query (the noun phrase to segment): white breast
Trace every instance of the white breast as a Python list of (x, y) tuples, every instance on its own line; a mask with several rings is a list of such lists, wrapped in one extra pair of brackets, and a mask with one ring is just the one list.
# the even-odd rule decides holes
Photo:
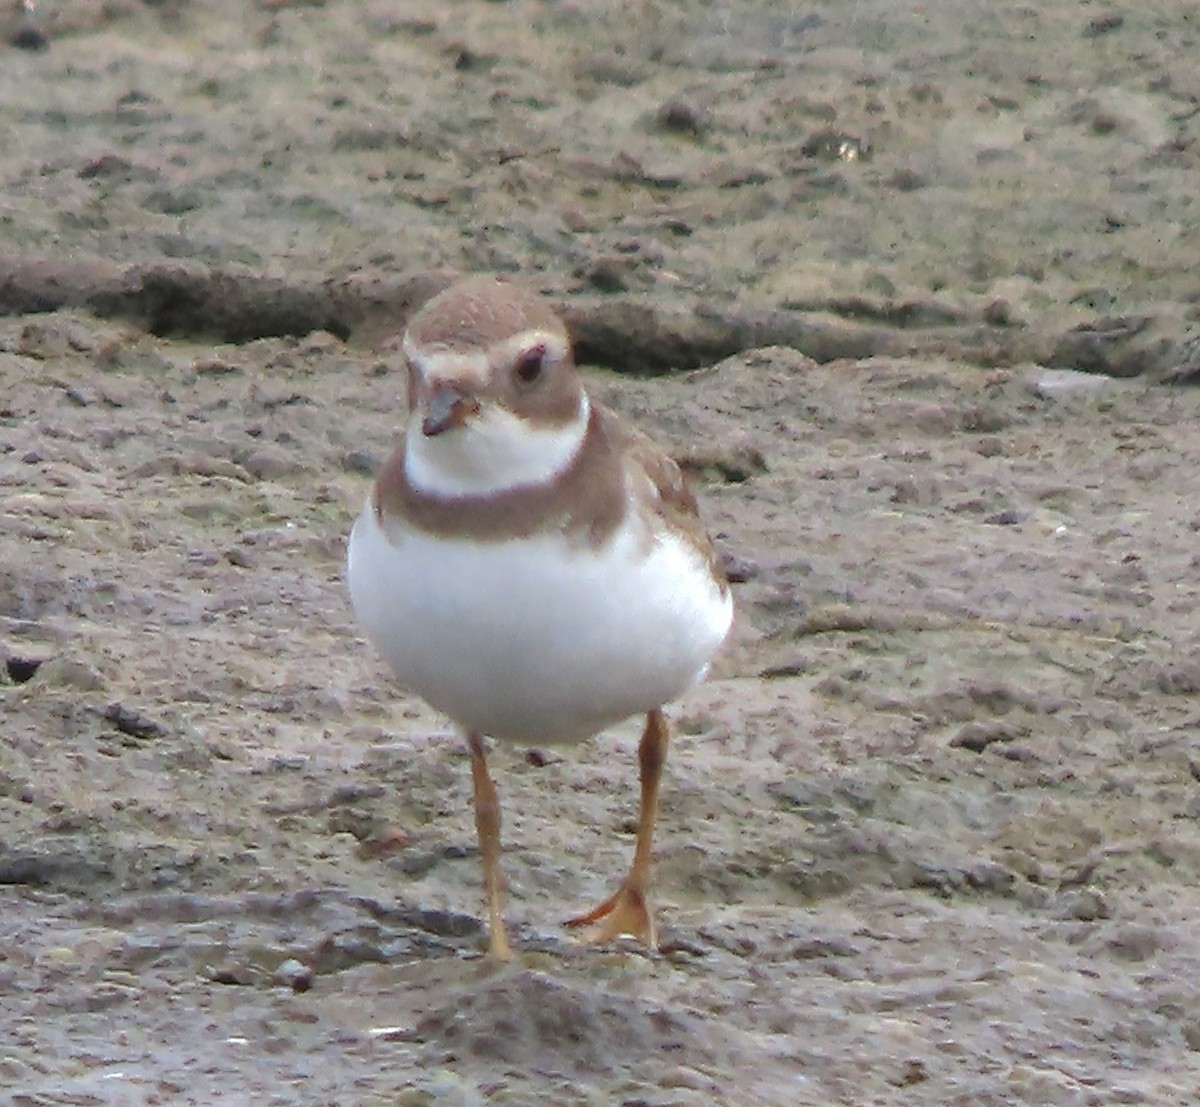
[(559, 535), (486, 543), (440, 538), (413, 531), (383, 532), (369, 502), (355, 525), (350, 542), (348, 569), (350, 592), (359, 621), (404, 685), (467, 729), (505, 740), (535, 744), (581, 740), (624, 718), (662, 705), (702, 678), (732, 621), (732, 598), (717, 587), (706, 565), (689, 545), (667, 534), (650, 543), (634, 525), (621, 529), (599, 550), (571, 546)]

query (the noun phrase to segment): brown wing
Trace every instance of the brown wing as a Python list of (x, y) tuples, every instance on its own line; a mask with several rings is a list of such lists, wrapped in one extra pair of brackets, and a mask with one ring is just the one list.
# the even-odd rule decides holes
[(625, 459), (626, 469), (636, 490), (642, 494), (645, 509), (682, 536), (709, 566), (723, 593), (728, 587), (727, 575), (700, 516), (698, 504), (687, 478), (679, 465), (642, 432), (626, 423), (606, 408), (604, 414), (609, 434)]

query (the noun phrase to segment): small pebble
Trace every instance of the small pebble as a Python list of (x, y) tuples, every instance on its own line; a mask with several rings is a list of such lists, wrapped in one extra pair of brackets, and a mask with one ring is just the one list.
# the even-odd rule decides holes
[(49, 47), (49, 40), (41, 30), (29, 23), (25, 23), (16, 30), (9, 38), (9, 44), (16, 48), (33, 52), (45, 52)]
[(289, 958), (281, 963), (276, 970), (274, 976), (276, 983), (290, 987), (295, 993), (303, 993), (311, 989), (314, 981), (314, 975), (310, 967), (293, 958)]
[(249, 965), (228, 962), (213, 969), (210, 974), (210, 978), (214, 983), (241, 986), (248, 986), (256, 983), (259, 973)]
[(378, 467), (378, 460), (374, 453), (365, 449), (356, 449), (345, 454), (342, 459), (342, 467), (345, 472), (368, 477), (374, 477)]
[(705, 133), (711, 125), (706, 113), (701, 108), (682, 99), (669, 99), (659, 109), (656, 116), (656, 124), (662, 130), (677, 134), (683, 134), (698, 137)]

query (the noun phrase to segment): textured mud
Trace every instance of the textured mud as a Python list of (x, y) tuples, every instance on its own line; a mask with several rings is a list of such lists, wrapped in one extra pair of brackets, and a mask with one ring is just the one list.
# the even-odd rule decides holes
[[(589, 3), (53, 4), (46, 0), (0, 66), (0, 697), (0, 1097), (15, 1104), (1173, 1104), (1200, 1100), (1200, 445), (1196, 342), (1197, 20), (1182, 3), (839, 5)], [(385, 337), (428, 270), (519, 272), (573, 310), (597, 362), (620, 366), (620, 319), (661, 352), (680, 326), (782, 318), (866, 347), (751, 346), (792, 331), (744, 326), (732, 358), (654, 379), (592, 370), (592, 387), (685, 460), (738, 581), (738, 629), (710, 680), (679, 705), (655, 856), (663, 952), (579, 949), (559, 921), (603, 896), (629, 863), (636, 802), (635, 722), (575, 750), (497, 750), (517, 962), (500, 970), (484, 961), (467, 757), (445, 721), (399, 692), (352, 624), (342, 578), (345, 533), (402, 416), (399, 379)], [(302, 311), (235, 343), (227, 320), (268, 316), (301, 289)]]

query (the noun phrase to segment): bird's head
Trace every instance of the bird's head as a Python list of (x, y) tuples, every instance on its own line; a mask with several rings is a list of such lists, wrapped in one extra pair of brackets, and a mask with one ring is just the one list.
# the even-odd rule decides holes
[(441, 496), (483, 495), (550, 480), (570, 464), (582, 443), (588, 421), (588, 401), (573, 360), (569, 338), (562, 320), (543, 299), (513, 284), (489, 278), (475, 278), (456, 284), (427, 303), (410, 321), (402, 343), (408, 374), (409, 429), (405, 447), (409, 480), (422, 491)]

